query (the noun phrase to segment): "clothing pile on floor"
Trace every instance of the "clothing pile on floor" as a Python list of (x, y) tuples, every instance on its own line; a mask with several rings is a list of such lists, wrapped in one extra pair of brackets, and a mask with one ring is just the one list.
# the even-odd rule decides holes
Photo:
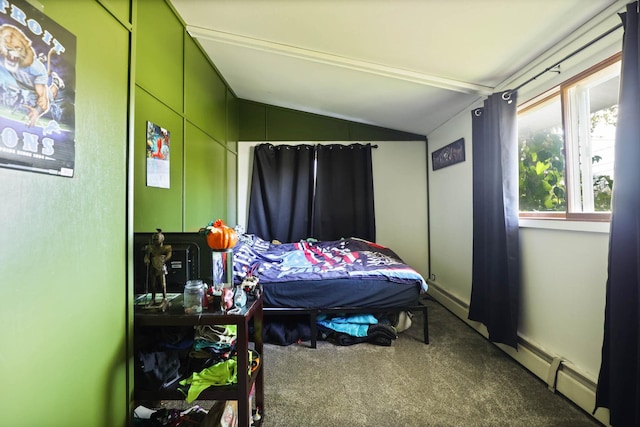
[(285, 346), (304, 341), (310, 340), (311, 336), (311, 331), (309, 323), (309, 317), (304, 315), (284, 315), (282, 316), (270, 316), (263, 321), (263, 336), (264, 342)]
[(189, 425), (194, 426), (201, 426), (209, 412), (197, 405), (186, 410), (171, 408), (165, 408), (153, 409), (142, 406), (136, 407), (134, 411), (134, 426), (141, 427), (176, 427)]
[(325, 314), (320, 314), (317, 318), (317, 322), (322, 338), (338, 345), (347, 346), (365, 342), (382, 346), (390, 346), (397, 337), (397, 330), (384, 317), (382, 323), (378, 318), (371, 314), (356, 314), (341, 316), (335, 316), (331, 317)]
[[(376, 345), (390, 346), (400, 333), (411, 327), (413, 313), (405, 311), (380, 314), (376, 315), (370, 314), (333, 315), (321, 314), (317, 316), (316, 321), (318, 328), (318, 339), (326, 340), (337, 345), (347, 346), (365, 342)], [(308, 316), (291, 315), (270, 317), (264, 322), (263, 333), (265, 342), (284, 346), (310, 340), (311, 334)]]
[(148, 408), (142, 405), (135, 408), (134, 413), (134, 421), (133, 425), (136, 427), (238, 427), (238, 410), (236, 401), (215, 401), (211, 408), (207, 410), (197, 405), (185, 410), (172, 408), (162, 408), (156, 409)]

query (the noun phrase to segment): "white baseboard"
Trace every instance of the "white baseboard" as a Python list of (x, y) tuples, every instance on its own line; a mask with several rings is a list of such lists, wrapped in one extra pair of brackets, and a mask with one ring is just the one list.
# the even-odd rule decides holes
[[(563, 360), (559, 365), (557, 373), (552, 371), (553, 361), (558, 357), (550, 354), (536, 344), (519, 337), (518, 352), (508, 346), (500, 344), (494, 344), (535, 375), (550, 385), (550, 392), (558, 392), (603, 424), (609, 427), (609, 410), (600, 407), (594, 414), (596, 383), (580, 372), (579, 368)], [(429, 295), (483, 336), (488, 339), (488, 332), (483, 324), (468, 319), (468, 304), (462, 299), (448, 292), (436, 282), (429, 280)]]

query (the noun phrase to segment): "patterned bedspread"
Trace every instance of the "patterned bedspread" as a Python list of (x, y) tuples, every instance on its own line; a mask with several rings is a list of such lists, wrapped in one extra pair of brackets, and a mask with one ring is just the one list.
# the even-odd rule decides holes
[(333, 241), (302, 241), (295, 243), (273, 244), (254, 235), (246, 234), (241, 236), (239, 242), (234, 248), (234, 280), (239, 283), (248, 274), (260, 277), (261, 283), (307, 280), (321, 280), (329, 278), (383, 278), (388, 281), (402, 283), (420, 283), (422, 290), (427, 291), (427, 284), (421, 275), (402, 261), (398, 255), (390, 249), (361, 239), (350, 238)]

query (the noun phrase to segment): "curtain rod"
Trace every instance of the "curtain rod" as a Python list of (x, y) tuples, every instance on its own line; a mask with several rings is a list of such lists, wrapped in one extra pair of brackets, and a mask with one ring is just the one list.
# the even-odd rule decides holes
[(572, 52), (563, 58), (547, 68), (533, 77), (522, 83), (515, 88), (506, 92), (509, 94), (517, 91), (526, 85), (532, 82), (541, 76), (559, 66), (563, 62), (567, 60), (599, 41), (623, 26), (624, 24), (620, 23), (597, 37), (581, 47)]

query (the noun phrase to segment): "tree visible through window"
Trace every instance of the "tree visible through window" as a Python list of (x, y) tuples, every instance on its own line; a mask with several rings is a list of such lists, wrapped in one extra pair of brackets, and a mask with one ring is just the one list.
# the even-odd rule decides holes
[(591, 114), (591, 138), (593, 150), (591, 160), (593, 176), (592, 180), (593, 184), (594, 208), (596, 212), (602, 211), (611, 212), (611, 199), (613, 184), (613, 166), (615, 134), (618, 112), (618, 105), (613, 105)]
[(617, 55), (519, 107), (519, 163), (520, 211), (522, 216), (529, 216), (577, 219), (608, 220), (610, 216), (613, 181), (614, 150), (620, 68), (620, 56)]
[(565, 164), (563, 152), (564, 145), (560, 96), (552, 95), (526, 114), (522, 114), (519, 118), (519, 167), (520, 211), (566, 211)]

